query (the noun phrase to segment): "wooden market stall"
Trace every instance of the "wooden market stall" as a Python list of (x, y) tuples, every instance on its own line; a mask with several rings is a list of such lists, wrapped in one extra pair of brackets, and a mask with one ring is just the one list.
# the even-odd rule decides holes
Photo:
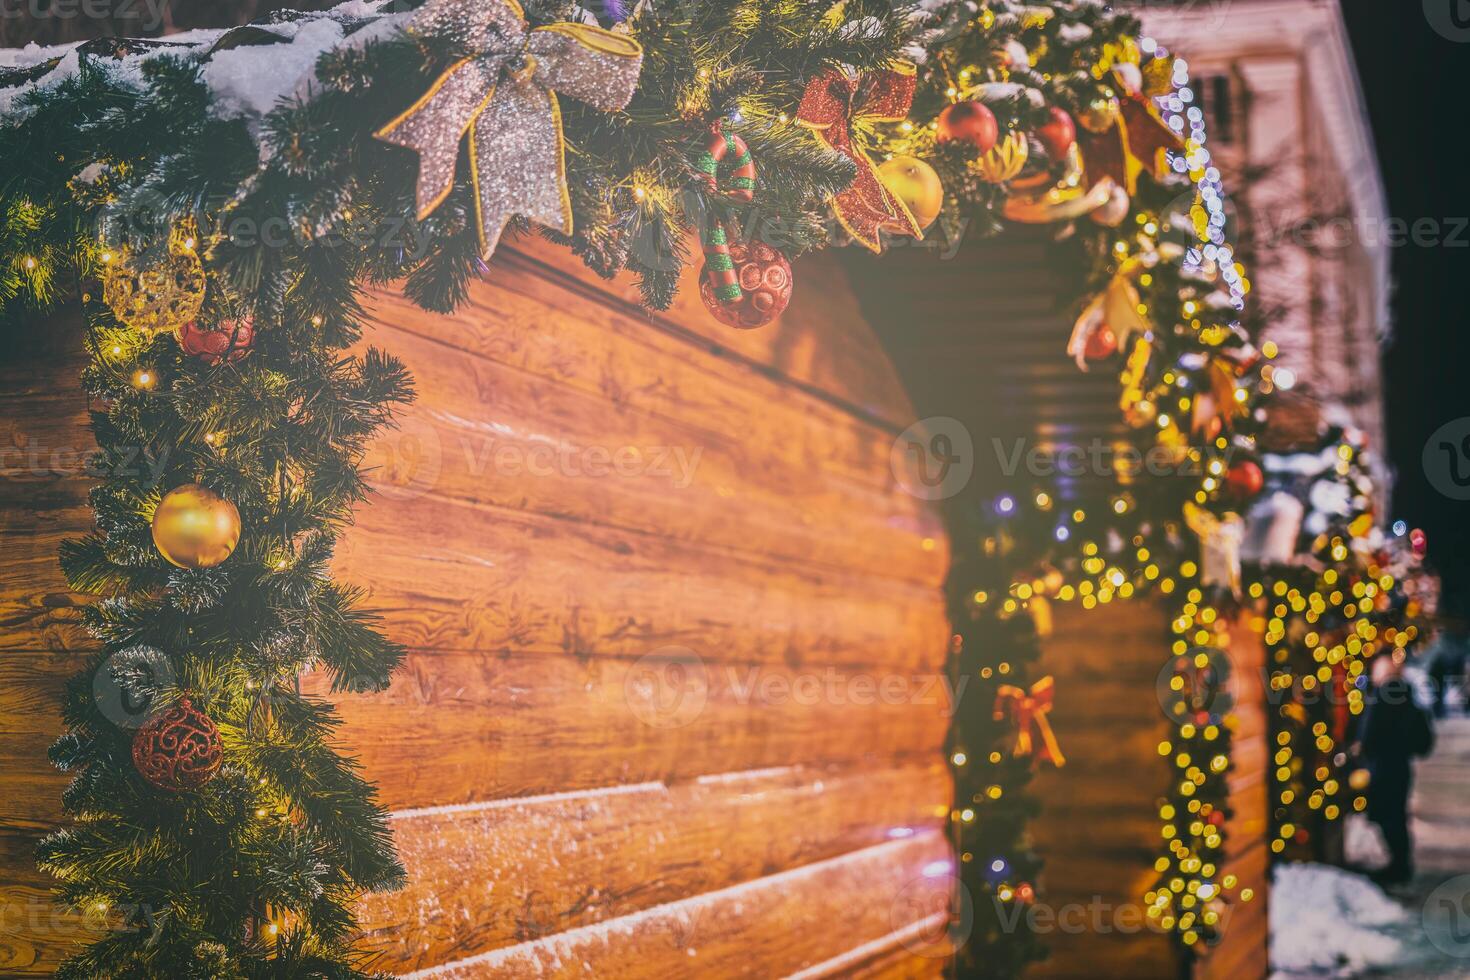
[[(1269, 756), (1261, 679), (1265, 660), (1259, 626), (1243, 615), (1231, 632), (1232, 694), (1238, 707), (1231, 784), (1230, 863), (1220, 873), (1234, 874), (1254, 898), (1232, 908), (1220, 946), (1191, 967), (1168, 937), (1145, 927), (1141, 901), (1157, 877), (1153, 865), (1161, 844), (1158, 808), (1168, 789), (1168, 771), (1156, 748), (1171, 732), (1155, 692), (1168, 658), (1170, 608), (1156, 596), (1082, 610), (1075, 604), (1054, 603), (1054, 631), (1042, 640), (1041, 672), (1056, 677), (1056, 699), (1050, 722), (1069, 762), (1060, 771), (1043, 766), (1034, 789), (1044, 809), (1030, 829), (1046, 865), (1042, 880), (1050, 958), (1029, 974), (1040, 977), (1263, 977), (1267, 974), (1266, 939)], [(864, 314), (881, 337), (911, 393), (919, 415), (957, 419), (974, 438), (974, 472), (964, 492), (947, 501), (952, 513), (1007, 493), (1021, 498), (1042, 485), (1058, 493), (1086, 493), (1087, 483), (1111, 485), (1111, 473), (1030, 482), (1014, 451), (1109, 443), (1124, 435), (1115, 369), (1105, 365), (1084, 375), (1064, 352), (1084, 271), (1080, 251), (1054, 239), (1054, 228), (1011, 226), (999, 237), (893, 250), (878, 261), (866, 255), (848, 256)]]
[[(714, 323), (687, 284), (678, 309), (650, 319), (625, 283), (602, 283), (564, 251), (522, 238), (455, 317), (429, 316), (392, 293), (375, 296), (371, 342), (395, 352), (413, 369), (420, 398), (373, 454), (381, 495), (361, 509), (338, 560), (342, 580), (363, 586), (410, 657), (385, 695), (339, 698), (346, 746), (380, 787), (411, 882), (404, 892), (370, 898), (362, 911), (379, 970), (440, 976), (939, 974), (944, 964), (919, 937), (934, 931), (936, 910), (910, 900), (914, 881), (947, 865), (950, 782), (942, 755), (949, 709), (941, 683), (948, 631), (941, 593), (949, 552), (938, 510), (898, 489), (888, 469), (892, 437), (914, 414), (899, 381), (831, 258), (803, 263), (797, 302), (777, 328), (741, 334)], [(90, 526), (80, 324), (61, 320), (7, 339), (0, 395), (0, 780), (0, 881), (4, 882), (0, 975), (48, 976), (73, 941), (100, 927), (54, 913), (32, 851), (41, 834), (59, 825), (65, 777), (48, 766), (46, 747), (60, 733), (59, 692), (91, 642), (78, 624), (83, 599), (67, 592), (55, 559), (60, 542)], [(905, 686), (898, 696), (874, 696), (872, 682), (896, 676)], [(327, 694), (323, 679), (305, 678), (308, 693)]]

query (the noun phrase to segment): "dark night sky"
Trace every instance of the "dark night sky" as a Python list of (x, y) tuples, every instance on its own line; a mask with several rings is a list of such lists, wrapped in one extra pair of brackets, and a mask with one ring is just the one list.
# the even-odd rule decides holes
[[(1395, 337), (1385, 356), (1389, 422), (1389, 454), (1398, 473), (1392, 515), (1427, 530), (1432, 558), (1444, 573), (1449, 589), (1464, 589), (1470, 581), (1470, 503), (1449, 500), (1431, 488), (1422, 470), (1421, 453), (1428, 437), (1444, 422), (1470, 414), (1470, 322), (1464, 297), (1470, 289), (1470, 227), (1459, 235), (1459, 247), (1398, 247), (1393, 253)], [(1470, 42), (1451, 42), (1431, 28), (1421, 0), (1342, 0), (1360, 70), (1388, 192), (1390, 215), (1410, 221), (1425, 217), (1447, 222), (1470, 217), (1470, 171), (1465, 133), (1470, 117)], [(1470, 18), (1470, 0), (1424, 0), (1446, 6), (1457, 2)]]

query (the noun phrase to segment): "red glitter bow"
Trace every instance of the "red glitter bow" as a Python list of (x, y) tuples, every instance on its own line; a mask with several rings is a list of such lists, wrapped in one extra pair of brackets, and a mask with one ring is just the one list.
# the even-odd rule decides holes
[(997, 691), (995, 714), (997, 721), (1008, 717), (1016, 731), (1015, 756), (1029, 756), (1033, 750), (1032, 728), (1035, 728), (1042, 745), (1036, 757), (1060, 767), (1066, 763), (1047, 718), (1053, 706), (1055, 683), (1050, 675), (1036, 682), (1029, 692), (1014, 686), (1002, 686)]
[(1133, 196), (1136, 192), (1138, 175), (1145, 170), (1157, 179), (1167, 168), (1167, 153), (1184, 151), (1184, 139), (1164, 121), (1150, 97), (1136, 92), (1122, 95), (1117, 122), (1102, 133), (1083, 132), (1079, 134), (1086, 175), (1090, 186), (1107, 176)]
[(872, 161), (853, 140), (852, 129), (857, 122), (896, 122), (907, 118), (916, 89), (916, 67), (901, 62), (890, 68), (857, 76), (834, 70), (810, 81), (797, 113), (797, 123), (811, 129), (826, 145), (853, 160), (857, 167), (857, 177), (849, 188), (832, 198), (837, 219), (853, 238), (875, 252), (881, 251), (880, 231), (884, 229), (922, 239), (922, 230), (906, 205), (884, 186)]

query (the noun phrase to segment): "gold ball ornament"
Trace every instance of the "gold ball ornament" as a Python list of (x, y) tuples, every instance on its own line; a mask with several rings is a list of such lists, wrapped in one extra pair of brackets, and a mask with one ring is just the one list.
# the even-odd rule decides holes
[(939, 176), (931, 166), (922, 160), (909, 156), (896, 156), (881, 164), (878, 169), (880, 178), (886, 189), (906, 205), (921, 229), (926, 229), (936, 220), (944, 205), (944, 190)]
[(971, 169), (984, 180), (991, 183), (1002, 183), (1010, 180), (1020, 174), (1025, 165), (1029, 155), (1029, 146), (1026, 136), (1018, 131), (1011, 131), (989, 151), (970, 164)]
[(1110, 95), (1093, 98), (1077, 115), (1077, 121), (1087, 130), (1094, 133), (1104, 133), (1115, 125), (1120, 115), (1121, 109), (1118, 99)]
[(116, 252), (104, 265), (102, 276), (104, 301), (121, 324), (150, 336), (179, 329), (196, 318), (203, 304), (206, 282), (201, 260), (193, 249), (177, 245), (170, 248), (165, 256), (144, 261)]
[(215, 567), (228, 559), (237, 546), (241, 532), (241, 519), (234, 504), (202, 485), (189, 484), (174, 489), (164, 496), (156, 509), (152, 523), (152, 534), (155, 545), (164, 558), (179, 568), (200, 569)]

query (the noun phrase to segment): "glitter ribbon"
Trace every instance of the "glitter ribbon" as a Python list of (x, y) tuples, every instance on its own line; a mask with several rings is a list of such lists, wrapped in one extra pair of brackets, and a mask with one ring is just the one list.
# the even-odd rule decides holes
[(482, 257), (489, 259), (512, 215), (519, 214), (569, 235), (573, 230), (573, 215), (566, 182), (565, 145), (558, 94), (570, 96), (608, 113), (620, 110), (633, 98), (641, 71), (642, 49), (632, 38), (589, 25), (565, 22), (529, 29), (517, 0), (430, 0), (410, 17), (405, 30), (412, 35), (454, 38), (475, 54), (451, 65), (420, 100), (376, 133), (378, 139), (414, 150), (420, 157), (415, 199), (420, 220), (432, 213), (453, 189), (460, 139), (469, 132), (470, 175), (474, 185)]
[(1108, 177), (1131, 195), (1136, 194), (1138, 174), (1146, 171), (1157, 179), (1168, 172), (1167, 154), (1184, 152), (1185, 140), (1163, 120), (1152, 99), (1140, 93), (1126, 93), (1121, 97), (1117, 122), (1102, 133), (1081, 132), (1079, 136), (1088, 179), (1091, 184)]
[(995, 718), (1000, 721), (1008, 716), (1016, 731), (1015, 756), (1027, 756), (1033, 753), (1032, 729), (1035, 729), (1042, 745), (1037, 757), (1043, 761), (1048, 761), (1059, 768), (1064, 765), (1065, 761), (1047, 717), (1054, 704), (1055, 682), (1053, 677), (1047, 676), (1036, 682), (1029, 691), (1010, 685), (1001, 686), (996, 693)]
[(916, 89), (916, 69), (912, 64), (900, 63), (893, 68), (868, 72), (861, 76), (833, 70), (810, 81), (797, 112), (797, 122), (813, 131), (826, 145), (853, 160), (858, 170), (853, 185), (833, 198), (833, 208), (840, 223), (853, 238), (874, 252), (881, 251), (880, 230), (887, 230), (923, 239), (922, 229), (905, 204), (884, 186), (872, 161), (852, 137), (853, 125), (902, 121), (908, 115)]

